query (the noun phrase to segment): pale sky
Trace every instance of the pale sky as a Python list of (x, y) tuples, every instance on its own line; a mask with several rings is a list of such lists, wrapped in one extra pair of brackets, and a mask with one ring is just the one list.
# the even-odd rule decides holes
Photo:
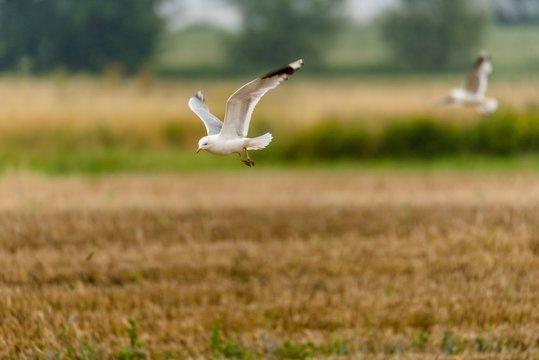
[[(237, 29), (241, 20), (240, 16), (233, 7), (228, 4), (225, 0), (170, 0), (168, 5), (165, 6), (163, 11), (170, 20), (171, 27), (179, 28), (189, 26), (196, 24), (211, 24), (231, 30)], [(346, 0), (347, 14), (349, 14), (352, 20), (359, 22), (366, 22), (373, 18), (389, 6), (394, 5), (399, 0)]]

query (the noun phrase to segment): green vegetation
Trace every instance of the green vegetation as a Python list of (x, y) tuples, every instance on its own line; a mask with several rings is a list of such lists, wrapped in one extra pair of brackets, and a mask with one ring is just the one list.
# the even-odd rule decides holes
[(539, 0), (511, 0), (509, 1), (501, 1), (495, 2), (493, 7), (497, 20), (503, 23), (509, 24), (532, 23), (539, 23)]
[(124, 347), (116, 356), (116, 360), (143, 360), (147, 359), (147, 355), (142, 351), (142, 343), (139, 339), (139, 334), (138, 330), (136, 326), (137, 324), (135, 319), (129, 319), (129, 325), (126, 329), (129, 337), (130, 343), (129, 347)]
[(228, 62), (226, 46), (230, 41), (231, 35), (220, 29), (204, 26), (197, 26), (174, 32), (168, 32), (164, 34), (157, 53), (156, 65), (160, 72), (168, 74), (180, 71), (188, 71), (195, 74), (198, 71), (207, 72), (211, 69), (218, 69), (225, 72), (225, 66)]
[(479, 2), (466, 0), (404, 0), (401, 8), (389, 11), (383, 22), (383, 38), (393, 50), (396, 62), (409, 66), (415, 70), (428, 69), (442, 70), (455, 66), (466, 64), (475, 56), (480, 45), (485, 31), (488, 19), (485, 9), (479, 11)]
[(241, 33), (236, 37), (230, 47), (231, 59), (242, 64), (271, 65), (278, 63), (286, 63), (294, 59), (307, 58), (311, 63), (316, 63), (326, 51), (327, 45), (335, 33), (342, 18), (342, 0), (297, 0), (292, 2), (288, 0), (256, 1), (245, 0), (228, 0), (240, 10), (244, 22)]
[(216, 321), (213, 326), (212, 331), (208, 343), (212, 355), (214, 359), (228, 358), (239, 359), (253, 359), (257, 357), (249, 350), (242, 347), (237, 339), (223, 339), (220, 322)]
[(425, 158), (449, 155), (465, 155), (470, 154), (504, 156), (537, 152), (539, 148), (539, 113), (518, 114), (507, 112), (486, 117), (482, 121), (466, 125), (462, 125), (440, 122), (426, 116), (422, 116), (404, 121), (389, 122), (380, 132), (366, 132), (358, 123), (342, 125), (330, 120), (314, 126), (311, 130), (303, 132), (281, 145), (281, 157), (288, 159), (329, 159), (342, 158), (355, 159), (385, 157), (408, 158)]
[[(312, 341), (304, 342), (294, 342), (290, 340), (284, 340), (280, 346), (274, 340), (268, 339), (274, 345), (261, 348), (245, 348), (237, 338), (225, 338), (222, 332), (220, 322), (216, 321), (213, 326), (208, 341), (209, 352), (212, 359), (230, 359), (249, 360), (271, 358), (287, 360), (296, 359), (302, 360), (317, 357), (340, 357), (380, 355), (402, 356), (408, 354), (424, 354), (438, 346), (438, 351), (446, 356), (462, 354), (515, 354), (526, 350), (525, 345), (514, 336), (509, 336), (489, 334), (462, 337), (450, 331), (443, 331), (440, 335), (440, 339), (434, 339), (427, 331), (419, 330), (412, 340), (400, 337), (393, 341), (384, 341), (368, 336), (363, 339), (358, 338), (346, 340), (332, 335), (326, 344), (317, 344)], [(102, 347), (94, 345), (91, 341), (79, 339), (79, 344), (72, 344), (65, 335), (61, 337), (61, 345), (59, 349), (48, 349), (44, 351), (40, 349), (34, 349), (42, 359), (88, 360), (110, 358), (105, 353)], [(112, 356), (117, 360), (144, 360), (150, 358), (143, 349), (143, 345), (139, 338), (136, 319), (129, 319), (129, 325), (126, 330), (130, 344)], [(169, 353), (153, 354), (152, 358), (177, 359), (177, 355)], [(64, 332), (69, 330), (67, 325)]]
[[(342, 20), (341, 2), (323, 0), (299, 2), (280, 1), (256, 2), (241, 0), (231, 0), (248, 19), (266, 19), (256, 24), (246, 21), (244, 32), (232, 33), (202, 25), (161, 34), (162, 22), (153, 10), (160, 0), (82, 1), (73, 2), (62, 0), (39, 1), (25, 0), (8, 0), (0, 2), (0, 70), (22, 73), (44, 73), (61, 69), (71, 71), (101, 71), (108, 68), (120, 69), (131, 73), (148, 65), (155, 68), (161, 76), (197, 77), (242, 76), (255, 73), (299, 57), (304, 57), (308, 65), (303, 71), (320, 74), (394, 74), (426, 71), (426, 67), (412, 69), (391, 58), (391, 51), (400, 48), (399, 58), (409, 55), (430, 62), (456, 61), (457, 66), (450, 68), (462, 70), (468, 68), (479, 49), (485, 48), (493, 55), (496, 77), (504, 73), (528, 76), (539, 69), (539, 32), (537, 23), (510, 26), (494, 25), (481, 36), (481, 25), (485, 16), (475, 16), (466, 5), (470, 1), (438, 1), (408, 0), (414, 4), (429, 4), (429, 17), (436, 18), (440, 13), (438, 7), (447, 6), (443, 11), (442, 21), (431, 22), (419, 21), (421, 27), (410, 25), (408, 31), (401, 21), (384, 21), (358, 27)], [(516, 1), (520, 15), (532, 15), (521, 10), (526, 6)], [(407, 17), (403, 12), (390, 14), (388, 18)], [(382, 34), (396, 41), (387, 45)], [(422, 36), (407, 36), (417, 32)], [(261, 26), (276, 23), (280, 26)], [(415, 46), (420, 38), (419, 51)]]
[(139, 333), (137, 327), (137, 323), (135, 319), (129, 319), (126, 330), (129, 341), (129, 345), (116, 353), (112, 356), (106, 356), (111, 351), (105, 351), (102, 346), (94, 344), (92, 340), (87, 340), (79, 337), (78, 344), (71, 341), (68, 338), (70, 326), (69, 322), (65, 324), (59, 340), (61, 346), (57, 349), (32, 349), (30, 356), (31, 360), (36, 354), (39, 359), (87, 360), (96, 360), (109, 358), (113, 358), (117, 360), (143, 360), (148, 359), (148, 355), (142, 350), (143, 343), (139, 340)]
[[(535, 74), (539, 74), (539, 24), (533, 25), (507, 26), (493, 26), (487, 33), (485, 49), (488, 49), (492, 57), (495, 72), (493, 76), (494, 80), (500, 76), (515, 75), (528, 79)], [(521, 50), (526, 48), (526, 52)]]
[[(254, 159), (267, 166), (316, 166), (320, 165), (382, 167), (397, 168), (405, 165), (414, 167), (437, 168), (526, 168), (539, 166), (536, 155), (539, 151), (539, 112), (530, 112), (518, 114), (512, 112), (500, 113), (470, 124), (456, 124), (444, 122), (425, 116), (404, 120), (396, 119), (378, 130), (368, 130), (352, 119), (345, 122), (329, 118), (297, 131), (292, 130), (277, 132), (275, 140), (267, 150), (252, 153)], [(185, 135), (180, 125), (165, 124), (160, 139), (146, 138), (139, 134), (120, 134), (104, 128), (78, 133), (58, 129), (29, 134), (25, 133), (5, 134), (0, 145), (0, 170), (25, 169), (59, 174), (75, 172), (93, 174), (122, 171), (135, 172), (167, 172), (212, 169), (242, 169), (237, 156), (218, 156), (205, 153), (194, 155), (195, 139)]]
[[(159, 74), (166, 76), (201, 77), (235, 76), (248, 74), (251, 76), (268, 69), (259, 67), (241, 65), (232, 61), (227, 53), (227, 47), (231, 40), (232, 35), (223, 30), (200, 26), (165, 34), (156, 56), (156, 68)], [(302, 71), (304, 76), (309, 73), (331, 75), (340, 74), (362, 76), (389, 76), (393, 78), (397, 74), (410, 74), (410, 68), (391, 60), (391, 48), (382, 40), (380, 23), (367, 26), (341, 26), (334, 36), (334, 40), (326, 46), (327, 50), (321, 55), (320, 64), (316, 65), (306, 58), (306, 66)], [(479, 49), (484, 48), (492, 55), (495, 72), (492, 81), (505, 78), (522, 78), (523, 74), (528, 79), (539, 71), (539, 25), (504, 26), (498, 25), (489, 26), (484, 35), (484, 39), (461, 64), (455, 71), (467, 71), (474, 61)], [(425, 68), (414, 71), (424, 72)], [(522, 52), (521, 48), (526, 48), (526, 52)], [(273, 63), (274, 67), (281, 63)]]
[[(506, 157), (537, 153), (539, 149), (539, 117), (537, 113), (516, 114), (509, 112), (489, 116), (478, 122), (467, 124), (456, 124), (437, 121), (426, 116), (421, 116), (403, 121), (391, 121), (379, 131), (368, 131), (361, 126), (359, 121), (350, 121), (345, 124), (330, 120), (317, 124), (309, 130), (285, 138), (273, 151), (272, 155), (291, 161), (345, 160), (360, 161), (367, 159), (432, 159), (433, 164), (441, 157), (452, 157), (483, 156)], [(270, 156), (268, 151), (262, 156)]]
[(153, 54), (161, 28), (161, 21), (153, 9), (157, 0), (122, 0), (112, 1), (104, 0), (82, 1), (51, 0), (45, 1), (22, 0), (5, 0), (0, 3), (0, 69), (12, 71), (27, 72), (48, 72), (60, 68), (78, 71), (100, 71), (112, 64), (132, 73), (143, 65), (147, 64)]

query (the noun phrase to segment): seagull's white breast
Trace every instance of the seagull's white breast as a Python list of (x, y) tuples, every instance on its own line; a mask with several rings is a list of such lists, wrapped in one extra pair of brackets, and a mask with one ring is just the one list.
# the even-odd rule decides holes
[(213, 154), (220, 155), (226, 155), (241, 152), (246, 146), (245, 142), (246, 138), (225, 139), (218, 137), (208, 145), (207, 151)]
[(450, 96), (451, 99), (454, 104), (473, 105), (479, 104), (483, 100), (483, 96), (469, 92), (464, 89), (457, 88), (452, 90), (451, 89)]

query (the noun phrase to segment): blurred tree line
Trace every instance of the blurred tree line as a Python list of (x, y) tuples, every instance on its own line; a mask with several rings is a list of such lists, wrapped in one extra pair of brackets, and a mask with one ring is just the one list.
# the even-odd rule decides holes
[[(393, 52), (396, 62), (415, 70), (428, 69), (440, 70), (469, 64), (479, 51), (490, 19), (490, 15), (482, 0), (400, 0), (399, 5), (388, 11), (381, 23), (382, 38)], [(268, 1), (240, 0), (227, 0), (240, 10), (243, 20), (242, 32), (235, 39), (231, 48), (232, 57), (237, 61), (246, 62), (276, 64), (300, 57), (305, 57), (309, 63), (320, 63), (324, 54), (330, 48), (331, 42), (345, 17), (343, 0), (274, 0)]]
[[(165, 23), (156, 10), (159, 5), (169, 0), (0, 0), (0, 70), (31, 72), (45, 72), (61, 67), (76, 71), (100, 71), (109, 64), (118, 64), (127, 72), (133, 72), (151, 61)], [(400, 0), (397, 6), (387, 11), (380, 23), (381, 36), (393, 54), (395, 61), (413, 70), (431, 69), (440, 70), (468, 64), (482, 47), (483, 38), (492, 15), (504, 22), (531, 22), (539, 20), (539, 0), (492, 0), (487, 9), (483, 0)], [(232, 35), (227, 46), (230, 61), (240, 67), (246, 65), (263, 67), (274, 66), (303, 57), (311, 65), (322, 64), (337, 34), (345, 23), (345, 0), (222, 0), (234, 6), (242, 16), (241, 32)]]
[(493, 0), (493, 6), (497, 20), (504, 24), (512, 24), (532, 23), (539, 24), (539, 0)]
[[(157, 45), (160, 33), (163, 28), (163, 20), (155, 9), (166, 0), (0, 0), (0, 70), (34, 73), (47, 72), (61, 67), (74, 71), (99, 71), (111, 64), (118, 65), (127, 72), (133, 72), (150, 61)], [(270, 1), (226, 0), (235, 6), (244, 18), (243, 31), (228, 44), (231, 60), (243, 65), (254, 64), (258, 66), (273, 65), (306, 56), (312, 64), (318, 62), (340, 19), (342, 0), (274, 0)]]
[(117, 64), (130, 73), (150, 60), (156, 45), (163, 23), (154, 10), (158, 0), (0, 0), (0, 68), (6, 70), (16, 70), (26, 72), (40, 72), (49, 71), (59, 67), (64, 67), (73, 70), (99, 71), (110, 64)]
[(479, 52), (489, 19), (489, 14), (480, 0), (401, 0), (400, 6), (390, 10), (382, 21), (382, 35), (394, 54), (396, 62), (403, 64), (415, 69), (443, 69), (468, 63)]
[(242, 32), (233, 41), (231, 49), (232, 58), (237, 61), (248, 63), (273, 65), (288, 62), (300, 58), (306, 58), (310, 64), (315, 64), (320, 62), (325, 50), (335, 34), (339, 24), (343, 17), (343, 0), (234, 0), (229, 0), (241, 13), (243, 20)]

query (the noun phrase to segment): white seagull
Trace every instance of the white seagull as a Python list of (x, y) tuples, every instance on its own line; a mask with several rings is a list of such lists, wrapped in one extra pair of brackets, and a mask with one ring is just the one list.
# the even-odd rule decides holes
[[(263, 95), (270, 90), (275, 88), (304, 65), (303, 58), (281, 68), (271, 72), (244, 85), (235, 92), (227, 101), (224, 123), (211, 113), (205, 101), (201, 90), (189, 99), (189, 107), (203, 122), (207, 130), (208, 135), (199, 140), (197, 153), (201, 150), (205, 150), (213, 154), (224, 155), (238, 153), (241, 161), (249, 167), (256, 165), (248, 154), (248, 150), (257, 150), (265, 148), (272, 140), (270, 132), (258, 137), (252, 138), (247, 137), (250, 120), (255, 107)], [(246, 160), (242, 160), (241, 151), (246, 153)]]
[(483, 114), (490, 114), (497, 110), (498, 104), (497, 100), (493, 98), (486, 98), (485, 95), (488, 83), (488, 76), (492, 73), (493, 69), (490, 59), (487, 53), (483, 51), (476, 61), (473, 68), (468, 75), (465, 88), (460, 88), (452, 89), (447, 97), (442, 100), (442, 104), (458, 106), (475, 106), (478, 111)]

